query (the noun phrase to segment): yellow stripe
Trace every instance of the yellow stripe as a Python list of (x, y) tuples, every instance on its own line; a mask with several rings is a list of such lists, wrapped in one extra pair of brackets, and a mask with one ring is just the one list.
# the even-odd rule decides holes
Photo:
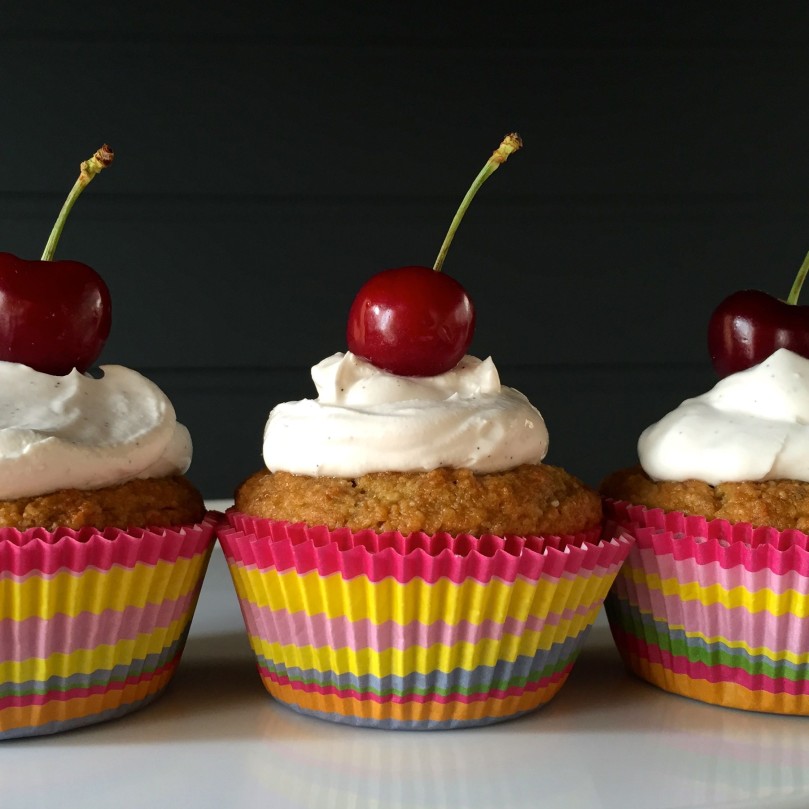
[(95, 671), (111, 669), (117, 665), (128, 665), (134, 660), (140, 660), (151, 654), (159, 654), (179, 638), (188, 623), (189, 615), (184, 615), (164, 628), (160, 628), (151, 633), (140, 634), (134, 639), (122, 640), (113, 645), (101, 645), (91, 649), (78, 650), (69, 654), (55, 653), (46, 658), (32, 658), (22, 661), (7, 661), (0, 663), (0, 682), (10, 682), (21, 683), (31, 681), (42, 681), (55, 676), (67, 677), (78, 674), (90, 674)]
[(182, 558), (173, 562), (161, 561), (154, 565), (140, 563), (131, 568), (116, 566), (107, 571), (88, 569), (80, 573), (61, 572), (48, 578), (32, 575), (21, 583), (8, 579), (0, 580), (0, 617), (21, 621), (31, 617), (51, 618), (58, 613), (73, 617), (83, 612), (99, 613), (105, 610), (121, 611), (129, 606), (142, 607), (149, 603), (159, 603), (167, 599), (174, 600), (184, 595), (197, 584), (199, 574), (206, 558), (206, 553), (201, 553), (190, 559)]
[(373, 584), (364, 575), (347, 580), (337, 573), (322, 577), (316, 570), (301, 576), (294, 571), (279, 573), (274, 569), (259, 571), (235, 566), (231, 568), (238, 596), (258, 606), (324, 616), (330, 618), (345, 617), (351, 621), (368, 619), (376, 625), (390, 621), (405, 624), (416, 621), (426, 624), (441, 620), (453, 626), (463, 619), (476, 625), (487, 619), (502, 621), (509, 617), (522, 618), (529, 614), (541, 616), (601, 600), (613, 579), (596, 575), (531, 582), (520, 580), (510, 583), (494, 580), (484, 584), (471, 578), (458, 585), (444, 578), (432, 584), (417, 578), (403, 585), (391, 577)]
[(675, 578), (662, 579), (658, 574), (649, 573), (637, 568), (629, 568), (625, 566), (621, 573), (636, 583), (658, 591), (667, 596), (676, 596), (683, 601), (697, 601), (706, 606), (718, 604), (728, 609), (742, 607), (752, 613), (764, 611), (776, 616), (786, 615), (790, 613), (800, 618), (809, 617), (809, 596), (790, 589), (780, 595), (767, 588), (751, 591), (742, 586), (727, 589), (717, 583), (703, 587), (697, 582), (684, 583)]

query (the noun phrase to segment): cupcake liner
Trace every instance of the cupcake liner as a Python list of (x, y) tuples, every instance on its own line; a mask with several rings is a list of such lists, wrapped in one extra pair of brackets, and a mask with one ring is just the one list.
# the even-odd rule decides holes
[(210, 514), (200, 524), (172, 529), (59, 529), (55, 531), (0, 529), (0, 739), (50, 734), (121, 716), (146, 705), (163, 691), (179, 662), (213, 543), (216, 520)]
[(229, 512), (230, 527), (220, 527), (219, 533), (262, 680), (274, 698), (303, 713), (343, 723), (387, 728), (436, 729), (481, 725), (501, 721), (534, 709), (551, 699), (564, 682), (632, 540), (624, 534), (601, 538), (600, 529), (569, 537), (483, 537), (363, 532), (263, 520)]
[(801, 532), (713, 520), (608, 500), (607, 515), (630, 531), (636, 540), (605, 603), (613, 637), (626, 664), (636, 675), (666, 690), (709, 703), (749, 710), (775, 713), (809, 715), (809, 537)]

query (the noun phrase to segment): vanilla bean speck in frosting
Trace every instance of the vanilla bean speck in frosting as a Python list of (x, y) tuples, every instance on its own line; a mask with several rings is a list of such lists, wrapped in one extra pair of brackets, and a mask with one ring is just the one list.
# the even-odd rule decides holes
[(100, 379), (75, 371), (63, 376), (45, 374), (18, 363), (0, 362), (0, 500), (46, 494), (61, 489), (93, 489), (114, 485), (138, 478), (162, 477), (183, 474), (191, 463), (192, 445), (188, 430), (176, 421), (174, 408), (164, 393), (153, 383), (135, 371), (116, 365), (103, 366)]
[(312, 476), (354, 477), (380, 471), (425, 471), (441, 467), (466, 468), (481, 473), (504, 471), (525, 463), (536, 464), (544, 458), (548, 447), (548, 433), (541, 414), (522, 393), (502, 385), (493, 361), (467, 356), (451, 371), (432, 377), (403, 377), (384, 371), (349, 352), (330, 356), (311, 369), (319, 398), (279, 404), (270, 414), (264, 433), (263, 458), (268, 469)]

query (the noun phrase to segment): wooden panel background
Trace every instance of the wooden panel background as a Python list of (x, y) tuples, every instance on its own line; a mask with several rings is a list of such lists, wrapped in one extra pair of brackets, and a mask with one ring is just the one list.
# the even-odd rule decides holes
[(228, 496), (235, 484), (260, 464), (260, 432), (274, 402), (313, 394), (307, 368), (344, 345), (344, 316), (360, 283), (379, 268), (411, 263), (431, 264), (455, 208), (471, 179), (507, 130), (520, 130), (527, 146), (486, 184), (460, 230), (445, 268), (468, 288), (479, 308), (474, 354), (494, 356), (504, 382), (521, 389), (541, 408), (551, 429), (550, 462), (565, 465), (593, 484), (610, 468), (632, 462), (637, 432), (670, 407), (714, 382), (704, 343), (709, 313), (727, 292), (753, 285), (784, 296), (809, 245), (809, 181), (805, 103), (809, 95), (809, 10), (804, 3), (532, 3), (391, 3), (67, 4), (52, 1), (5, 5), (0, 16), (0, 79), (3, 126), (0, 130), (0, 249), (36, 258), (80, 162), (105, 140), (117, 150), (115, 167), (95, 181), (74, 210), (58, 253), (94, 265), (111, 285), (115, 309), (113, 331), (101, 361), (134, 366), (164, 386), (195, 439), (195, 459), (190, 475), (208, 497)]

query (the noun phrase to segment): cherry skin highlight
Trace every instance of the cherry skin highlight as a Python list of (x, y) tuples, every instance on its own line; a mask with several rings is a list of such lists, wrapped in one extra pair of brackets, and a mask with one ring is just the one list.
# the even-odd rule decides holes
[(103, 279), (89, 266), (75, 261), (34, 261), (22, 259), (8, 253), (0, 253), (0, 360), (25, 364), (41, 372), (57, 375), (65, 375), (75, 368), (82, 372), (86, 371), (98, 357), (109, 334), (111, 323), (111, 304), (109, 291)]
[(786, 348), (809, 359), (809, 306), (791, 304), (758, 290), (742, 290), (733, 293), (722, 301), (710, 317), (708, 331), (708, 346), (713, 365), (719, 376), (723, 377), (750, 367), (763, 361), (779, 348)]
[(446, 274), (424, 266), (407, 266), (382, 271), (371, 277), (359, 290), (349, 310), (346, 336), (349, 350), (380, 368), (402, 376), (433, 376), (451, 370), (465, 354), (472, 340), (475, 324), (475, 309), (463, 286)]

